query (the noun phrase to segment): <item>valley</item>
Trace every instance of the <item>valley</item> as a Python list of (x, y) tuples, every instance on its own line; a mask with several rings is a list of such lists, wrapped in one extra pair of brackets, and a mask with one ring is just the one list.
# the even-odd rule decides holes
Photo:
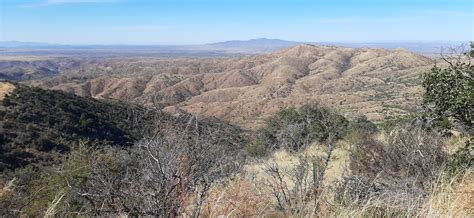
[[(155, 106), (170, 112), (183, 111), (206, 117), (214, 117), (248, 129), (255, 129), (261, 126), (264, 119), (282, 109), (289, 107), (298, 107), (309, 102), (316, 102), (338, 110), (346, 116), (352, 117), (358, 114), (363, 114), (373, 121), (379, 121), (416, 111), (422, 92), (420, 86), (420, 75), (439, 61), (402, 49), (392, 50), (368, 48), (349, 48), (303, 44), (266, 54), (246, 55), (238, 57), (202, 58), (137, 58), (131, 57), (83, 59), (71, 58), (52, 58), (41, 61), (25, 61), (14, 69), (8, 67), (5, 60), (1, 73), (11, 75), (16, 73), (6, 73), (7, 69), (14, 72), (26, 72), (17, 78), (28, 78), (24, 83), (44, 88), (64, 91), (83, 96), (88, 96), (99, 99), (116, 99), (148, 106)], [(5, 80), (13, 77), (4, 75)]]

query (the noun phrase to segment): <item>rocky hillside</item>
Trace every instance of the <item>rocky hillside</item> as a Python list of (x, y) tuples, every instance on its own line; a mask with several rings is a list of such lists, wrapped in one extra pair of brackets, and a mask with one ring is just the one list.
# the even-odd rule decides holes
[(170, 59), (111, 59), (88, 65), (80, 70), (45, 80), (33, 81), (32, 84), (47, 88), (56, 89), (101, 99), (107, 98), (118, 99), (145, 105), (159, 105), (170, 111), (182, 110), (208, 117), (215, 117), (249, 129), (260, 126), (263, 119), (286, 107), (298, 106), (310, 102), (317, 102), (337, 109), (349, 117), (358, 113), (366, 114), (373, 122), (415, 110), (421, 95), (419, 80), (420, 73), (432, 66), (435, 62), (431, 59), (402, 49), (392, 51), (384, 49), (360, 48), (346, 48), (303, 44), (294, 47), (269, 54), (230, 58), (192, 59), (188, 58)]

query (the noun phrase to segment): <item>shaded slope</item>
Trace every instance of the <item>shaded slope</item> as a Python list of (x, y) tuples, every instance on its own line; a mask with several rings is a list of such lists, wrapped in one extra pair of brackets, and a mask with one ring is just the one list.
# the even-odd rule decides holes
[[(0, 170), (7, 168), (16, 168), (32, 164), (37, 165), (51, 164), (57, 162), (62, 153), (66, 153), (74, 147), (80, 140), (95, 141), (103, 145), (130, 146), (137, 140), (157, 134), (161, 131), (172, 128), (181, 129), (187, 128), (189, 116), (185, 114), (178, 116), (173, 116), (167, 113), (134, 105), (111, 101), (100, 101), (90, 98), (86, 98), (58, 91), (46, 90), (18, 84), (14, 84), (16, 88), (1, 101), (0, 112)], [(223, 123), (216, 123), (206, 120), (201, 120), (189, 128), (197, 128), (196, 131), (207, 128), (222, 132), (222, 136), (231, 138), (228, 143), (238, 146), (241, 138), (239, 129)], [(3, 86), (11, 83), (2, 83)]]

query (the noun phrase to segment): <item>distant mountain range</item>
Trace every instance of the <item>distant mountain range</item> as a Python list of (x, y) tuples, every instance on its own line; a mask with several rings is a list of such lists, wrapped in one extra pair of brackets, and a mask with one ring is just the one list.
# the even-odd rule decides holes
[(206, 46), (212, 49), (237, 50), (235, 51), (242, 50), (246, 50), (250, 52), (252, 51), (263, 52), (269, 52), (291, 47), (299, 44), (303, 44), (303, 42), (289, 41), (278, 39), (257, 38), (259, 39), (241, 40), (235, 40), (206, 44)]
[(235, 40), (199, 45), (76, 45), (54, 44), (35, 42), (7, 41), (0, 41), (0, 49), (17, 48), (22, 48), (29, 49), (33, 48), (50, 49), (72, 49), (76, 48), (118, 50), (125, 50), (132, 53), (135, 51), (152, 51), (164, 55), (168, 54), (173, 55), (187, 55), (196, 56), (213, 54), (213, 52), (218, 52), (218, 54), (250, 54), (267, 53), (301, 44), (307, 44), (324, 45), (354, 48), (379, 48), (392, 49), (403, 48), (424, 55), (437, 55), (449, 48), (468, 49), (468, 42), (454, 41), (402, 41), (398, 42), (394, 41), (380, 42), (306, 42), (290, 41), (278, 39), (259, 38), (247, 40)]
[(53, 44), (37, 42), (31, 42), (13, 41), (0, 41), (0, 47), (5, 48), (13, 48), (32, 47), (44, 47), (53, 46)]

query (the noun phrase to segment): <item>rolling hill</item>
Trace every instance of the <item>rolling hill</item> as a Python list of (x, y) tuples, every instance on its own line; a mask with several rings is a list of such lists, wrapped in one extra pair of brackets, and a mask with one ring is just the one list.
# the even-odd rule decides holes
[(28, 82), (39, 87), (61, 90), (83, 96), (89, 96), (99, 99), (118, 99), (143, 105), (158, 105), (168, 111), (184, 111), (224, 120), (248, 129), (258, 128), (265, 118), (286, 107), (296, 107), (309, 102), (316, 102), (335, 108), (349, 117), (356, 114), (366, 114), (370, 120), (377, 121), (414, 111), (422, 93), (419, 83), (421, 73), (433, 66), (435, 60), (401, 49), (394, 50), (363, 48), (346, 48), (304, 44), (268, 54), (229, 58), (128, 59), (110, 59), (87, 65), (80, 70), (68, 72), (56, 77)]

